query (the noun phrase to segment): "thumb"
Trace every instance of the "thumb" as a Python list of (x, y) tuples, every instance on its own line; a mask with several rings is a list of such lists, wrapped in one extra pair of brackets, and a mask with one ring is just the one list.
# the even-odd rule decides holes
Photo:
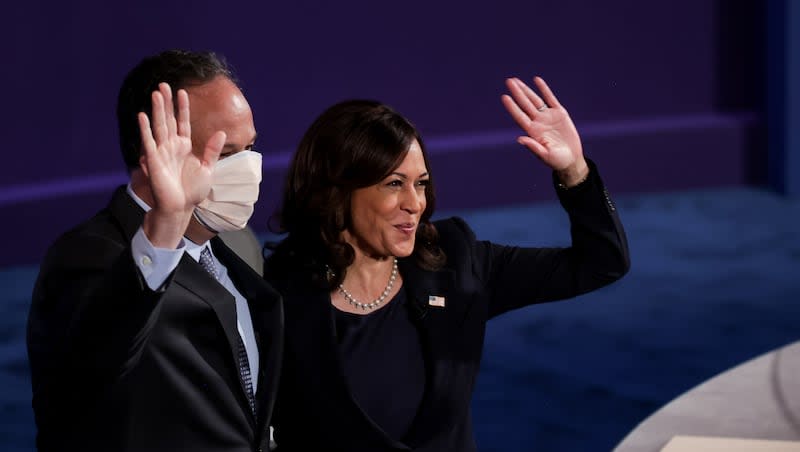
[(520, 136), (517, 140), (518, 143), (526, 147), (535, 155), (539, 158), (544, 161), (548, 156), (549, 152), (543, 145), (534, 139), (528, 136)]
[(150, 176), (148, 162), (147, 164), (147, 159), (145, 155), (141, 155), (139, 159), (139, 162), (140, 168), (143, 172), (145, 176), (148, 180)]
[(203, 151), (202, 160), (203, 164), (207, 166), (214, 166), (218, 160), (223, 147), (227, 138), (225, 132), (221, 131), (218, 131), (210, 137)]

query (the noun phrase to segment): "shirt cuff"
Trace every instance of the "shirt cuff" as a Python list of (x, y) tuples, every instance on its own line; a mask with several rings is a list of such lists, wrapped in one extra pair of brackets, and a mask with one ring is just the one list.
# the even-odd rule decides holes
[(185, 244), (182, 238), (176, 249), (156, 248), (149, 240), (146, 236), (141, 226), (132, 238), (131, 247), (133, 259), (135, 264), (139, 269), (149, 288), (154, 291), (158, 290), (164, 283), (177, 266), (185, 250)]

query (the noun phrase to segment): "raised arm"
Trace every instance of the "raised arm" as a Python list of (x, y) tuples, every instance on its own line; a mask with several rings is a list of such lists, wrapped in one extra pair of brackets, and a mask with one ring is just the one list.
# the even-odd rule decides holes
[(511, 116), (526, 134), (517, 139), (553, 171), (554, 181), (559, 199), (570, 219), (571, 247), (529, 248), (499, 245), (488, 242), (476, 242), (475, 257), (485, 264), (482, 276), (492, 299), (489, 306), (491, 316), (530, 304), (569, 298), (597, 289), (622, 277), (629, 269), (630, 261), (626, 237), (615, 207), (594, 163), (585, 158), (578, 133), (567, 111), (560, 103), (543, 79), (536, 77), (534, 82), (541, 96), (517, 78), (507, 79), (506, 84), (510, 94), (502, 95), (502, 101)]

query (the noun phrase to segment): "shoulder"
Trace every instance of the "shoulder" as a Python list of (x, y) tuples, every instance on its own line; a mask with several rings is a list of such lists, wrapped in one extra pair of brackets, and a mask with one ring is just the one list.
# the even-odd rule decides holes
[(276, 243), (268, 243), (264, 245), (263, 252), (264, 256), (263, 277), (276, 289), (281, 293), (285, 292), (290, 283), (299, 279), (306, 274), (308, 262), (301, 255), (294, 241), (287, 237)]
[(123, 249), (141, 223), (142, 211), (126, 193), (125, 186), (120, 186), (112, 194), (108, 205), (101, 209), (94, 215), (59, 236), (50, 247), (48, 254), (59, 255), (65, 253), (70, 254), (72, 259), (89, 258), (106, 249)]
[(124, 249), (124, 233), (115, 225), (107, 211), (103, 210), (93, 217), (59, 236), (50, 247), (45, 258), (46, 261), (54, 261), (67, 260), (77, 263), (87, 259), (96, 259), (114, 250), (118, 252)]
[(94, 275), (99, 274), (112, 267), (125, 251), (124, 235), (115, 227), (108, 212), (102, 211), (93, 217), (59, 236), (48, 249), (41, 262), (34, 290), (34, 301), (40, 298), (63, 292), (71, 285), (79, 286), (87, 282)]
[(474, 232), (464, 219), (457, 217), (452, 217), (444, 219), (438, 220), (433, 223), (438, 235), (438, 242), (440, 247), (446, 258), (445, 268), (460, 268), (464, 266), (470, 267), (480, 254), (480, 244)]
[(120, 186), (113, 192), (108, 205), (91, 217), (62, 234), (52, 243), (43, 259), (40, 273), (54, 266), (69, 269), (94, 268), (110, 265), (130, 244), (130, 240), (134, 233), (141, 223), (143, 212), (127, 194), (124, 186)]
[(461, 248), (468, 247), (474, 244), (477, 240), (474, 232), (468, 224), (460, 217), (451, 217), (446, 219), (436, 220), (433, 224), (438, 234), (440, 246), (446, 252), (454, 248)]

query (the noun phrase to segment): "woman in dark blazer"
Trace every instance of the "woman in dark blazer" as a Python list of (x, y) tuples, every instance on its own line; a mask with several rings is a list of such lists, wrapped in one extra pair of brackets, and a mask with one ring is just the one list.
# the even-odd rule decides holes
[(279, 218), (282, 231), (289, 233), (266, 260), (265, 277), (284, 295), (286, 332), (283, 369), (275, 415), (275, 437), (279, 451), (475, 451), (469, 404), (480, 363), (486, 321), (506, 311), (536, 303), (574, 297), (618, 280), (630, 267), (624, 230), (594, 164), (584, 158), (579, 137), (569, 116), (542, 79), (534, 79), (542, 97), (518, 79), (506, 80), (511, 95), (503, 95), (504, 106), (527, 134), (517, 140), (553, 169), (554, 186), (571, 222), (572, 247), (565, 248), (520, 248), (479, 241), (465, 222), (457, 217), (431, 223), (434, 201), (432, 175), (421, 137), (407, 120), (384, 104), (368, 101), (347, 101), (329, 108), (312, 125), (301, 142), (291, 164)]

